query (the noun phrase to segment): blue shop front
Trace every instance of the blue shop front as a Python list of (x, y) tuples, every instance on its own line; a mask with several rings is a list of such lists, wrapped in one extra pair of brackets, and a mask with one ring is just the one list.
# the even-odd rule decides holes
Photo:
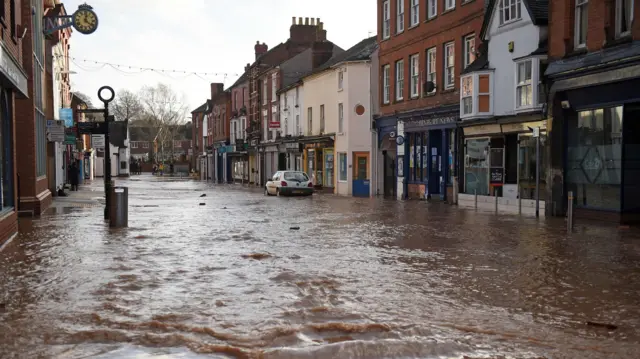
[(396, 168), (397, 152), (396, 138), (397, 136), (397, 117), (383, 117), (375, 119), (378, 138), (378, 154), (383, 160), (378, 161), (377, 172), (376, 194), (380, 194), (382, 188), (382, 194), (386, 197), (397, 198), (397, 186), (398, 180)]
[(398, 141), (398, 145), (404, 145), (403, 168), (403, 184), (403, 198), (408, 199), (439, 199), (445, 201), (453, 198), (453, 179), (456, 174), (457, 162), (457, 123), (459, 119), (459, 105), (442, 108), (437, 111), (420, 111), (407, 116), (401, 116), (399, 120), (403, 125), (403, 139)]

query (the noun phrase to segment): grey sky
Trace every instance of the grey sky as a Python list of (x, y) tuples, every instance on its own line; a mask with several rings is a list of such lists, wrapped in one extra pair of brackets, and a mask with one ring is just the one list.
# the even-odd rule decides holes
[[(96, 90), (103, 85), (110, 85), (116, 90), (124, 88), (136, 91), (143, 86), (163, 82), (172, 86), (177, 92), (186, 96), (190, 111), (208, 99), (210, 82), (224, 82), (226, 87), (234, 82), (247, 64), (254, 59), (254, 45), (256, 41), (265, 42), (270, 48), (287, 39), (292, 16), (321, 18), (329, 40), (346, 49), (367, 37), (376, 34), (376, 2), (369, 0), (327, 0), (321, 1), (299, 0), (96, 0), (66, 0), (64, 3), (68, 13), (74, 12), (80, 4), (86, 2), (93, 7), (99, 17), (99, 29), (93, 34), (87, 36), (73, 31), (71, 43), (71, 57), (75, 58), (71, 64), (73, 89), (89, 95), (97, 103)], [(214, 73), (222, 75), (186, 75), (182, 73), (161, 73), (128, 68), (129, 65), (139, 67)], [(92, 61), (128, 65), (115, 69), (108, 65), (96, 64)]]

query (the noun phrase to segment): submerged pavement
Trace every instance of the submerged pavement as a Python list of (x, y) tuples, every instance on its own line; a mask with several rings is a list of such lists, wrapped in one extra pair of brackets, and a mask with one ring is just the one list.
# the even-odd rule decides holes
[(143, 176), (116, 182), (129, 187), (129, 229), (110, 230), (102, 220), (100, 182), (87, 187), (98, 192), (60, 199), (42, 219), (21, 222), (22, 234), (0, 251), (0, 358), (458, 358), (467, 357), (548, 358), (636, 358), (640, 347), (640, 237), (634, 230), (576, 225), (577, 232), (567, 237), (562, 220), (546, 220), (478, 213), (438, 203), (344, 198), (318, 194), (310, 198), (265, 197), (261, 189)]

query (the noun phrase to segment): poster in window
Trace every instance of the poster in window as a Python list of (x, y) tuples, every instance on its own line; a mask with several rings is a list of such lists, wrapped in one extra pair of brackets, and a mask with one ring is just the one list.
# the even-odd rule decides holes
[(495, 167), (490, 169), (490, 183), (493, 185), (499, 184), (503, 184), (503, 181), (504, 169), (500, 167)]
[(397, 158), (397, 176), (400, 177), (404, 177), (404, 157), (403, 155), (399, 155)]

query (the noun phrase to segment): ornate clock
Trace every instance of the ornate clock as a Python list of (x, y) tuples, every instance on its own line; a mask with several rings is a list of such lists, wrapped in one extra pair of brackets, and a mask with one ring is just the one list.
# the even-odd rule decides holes
[(95, 32), (98, 26), (98, 18), (92, 7), (86, 4), (84, 4), (79, 6), (77, 11), (72, 15), (72, 23), (74, 28), (79, 32), (86, 35)]

